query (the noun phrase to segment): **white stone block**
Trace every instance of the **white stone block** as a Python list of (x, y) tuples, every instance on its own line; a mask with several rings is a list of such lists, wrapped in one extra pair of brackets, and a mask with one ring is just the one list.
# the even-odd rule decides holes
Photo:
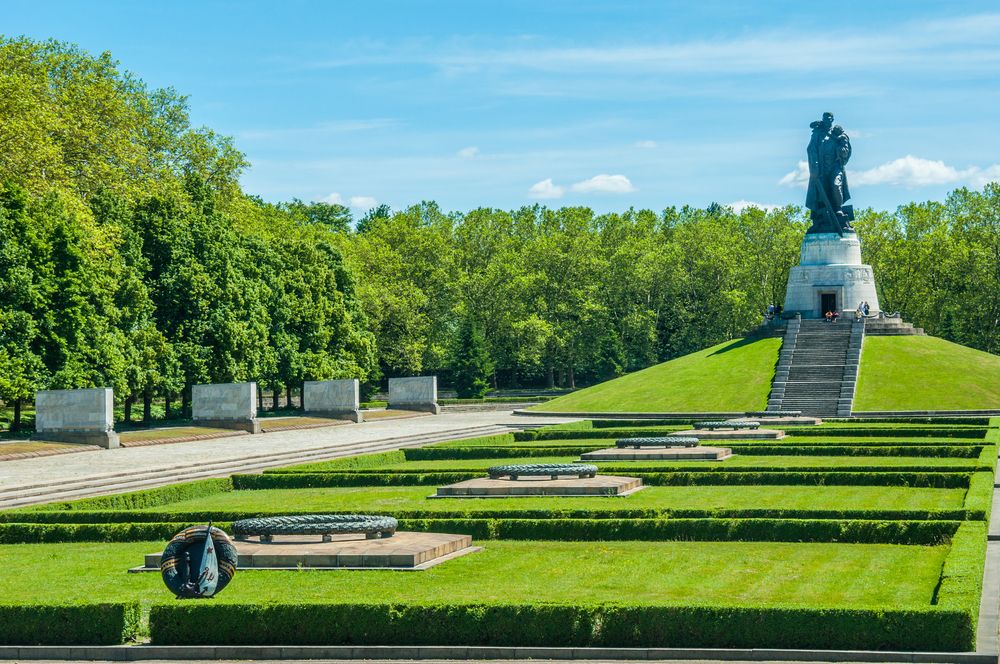
[(361, 422), (359, 379), (342, 379), (323, 381), (305, 381), (303, 391), (303, 405), (306, 412), (346, 418)]
[(424, 376), (420, 377), (389, 378), (389, 408), (395, 408), (407, 410), (415, 410), (438, 413), (440, 409), (437, 403), (437, 376)]
[(72, 431), (85, 432), (83, 431), (104, 432), (113, 430), (113, 390), (109, 388), (93, 388), (89, 389), (49, 390), (38, 391), (35, 397), (36, 419), (35, 427), (37, 432)]
[(260, 431), (256, 420), (257, 412), (257, 386), (253, 381), (244, 383), (196, 385), (192, 386), (192, 419), (197, 423), (241, 429), (256, 433)]

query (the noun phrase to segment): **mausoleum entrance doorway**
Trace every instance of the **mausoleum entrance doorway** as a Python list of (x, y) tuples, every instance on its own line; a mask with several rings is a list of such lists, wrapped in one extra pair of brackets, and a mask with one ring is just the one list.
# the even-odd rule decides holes
[(820, 317), (822, 317), (828, 312), (838, 312), (836, 293), (820, 293)]

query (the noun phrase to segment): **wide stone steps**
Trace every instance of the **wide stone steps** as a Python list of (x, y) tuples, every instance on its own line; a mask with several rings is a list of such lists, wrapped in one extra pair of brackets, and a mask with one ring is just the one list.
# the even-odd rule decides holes
[(785, 340), (780, 354), (767, 407), (772, 410), (787, 409), (802, 410), (804, 414), (829, 417), (849, 414), (852, 405), (864, 328), (848, 320), (830, 324), (824, 320), (791, 321), (786, 329)]
[(16, 508), (36, 504), (131, 491), (187, 481), (263, 470), (269, 468), (331, 459), (368, 453), (423, 446), (430, 443), (511, 432), (512, 426), (492, 425), (468, 427), (437, 433), (425, 433), (350, 443), (331, 444), (312, 448), (247, 456), (238, 456), (209, 463), (193, 463), (182, 466), (175, 465), (136, 472), (97, 475), (70, 482), (39, 482), (0, 489), (0, 509)]

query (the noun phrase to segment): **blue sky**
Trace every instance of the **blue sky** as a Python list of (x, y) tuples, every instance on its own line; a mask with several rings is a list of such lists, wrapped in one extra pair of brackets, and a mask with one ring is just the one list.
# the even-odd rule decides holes
[(600, 211), (750, 201), (765, 205), (800, 204), (804, 198), (799, 162), (804, 158), (809, 122), (830, 109), (852, 137), (854, 155), (848, 169), (855, 206), (890, 209), (909, 200), (942, 199), (950, 189), (1000, 179), (1000, 10), (997, 2), (876, 1), (827, 3), (787, 2), (587, 2), (581, 1), (483, 2), (61, 2), (0, 0), (0, 33), (71, 41), (94, 53), (107, 50), (152, 86), (171, 86), (190, 96), (192, 120), (234, 137), (253, 164), (242, 180), (246, 190), (269, 200), (305, 199), (343, 202), (361, 211), (378, 201), (398, 207), (433, 199), (450, 211), (485, 206), (512, 208), (525, 204), (588, 205)]

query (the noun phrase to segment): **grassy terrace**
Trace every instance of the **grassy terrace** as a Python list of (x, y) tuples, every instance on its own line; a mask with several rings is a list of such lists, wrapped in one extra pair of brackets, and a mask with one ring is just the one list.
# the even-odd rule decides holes
[[(773, 543), (623, 542), (600, 544), (580, 542), (493, 542), (483, 551), (419, 573), (403, 574), (385, 571), (311, 572), (247, 571), (212, 603), (269, 602), (292, 598), (298, 602), (328, 602), (335, 598), (354, 601), (447, 602), (614, 602), (626, 599), (636, 604), (654, 604), (689, 600), (697, 595), (699, 603), (744, 604), (817, 604), (839, 606), (890, 604), (925, 605), (930, 602), (948, 546), (928, 546)], [(0, 545), (0, 594), (25, 603), (135, 600), (153, 602), (168, 600), (158, 574), (124, 574), (124, 570), (142, 562), (143, 554), (162, 550), (163, 542), (141, 542), (124, 544)]]
[[(282, 506), (294, 505), (296, 510), (322, 512), (374, 512), (394, 514), (420, 512), (474, 515), (478, 513), (501, 514), (506, 511), (549, 510), (559, 513), (580, 510), (590, 513), (611, 513), (638, 510), (664, 511), (686, 509), (712, 510), (781, 509), (854, 510), (909, 510), (960, 509), (964, 504), (966, 489), (940, 489), (868, 486), (696, 486), (650, 487), (624, 498), (521, 498), (510, 500), (426, 499), (433, 492), (425, 486), (379, 488), (361, 487), (223, 492), (197, 499), (171, 503), (168, 510), (174, 514), (217, 512), (224, 514), (241, 513), (268, 513), (286, 511)], [(162, 507), (149, 507), (139, 511), (163, 512)]]
[[(602, 472), (642, 476), (648, 487), (624, 498), (429, 499), (439, 484), (482, 475), (487, 467), (503, 463), (576, 461), (581, 451), (613, 446), (615, 437), (673, 431), (679, 426), (614, 426), (584, 422), (510, 435), (494, 436), (290, 467), (271, 471), (0, 513), (0, 590), (8, 603), (30, 606), (125, 601), (144, 607), (153, 643), (389, 643), (403, 635), (426, 643), (752, 646), (958, 650), (973, 649), (1000, 426), (999, 418), (963, 424), (851, 422), (796, 429), (782, 441), (734, 441), (735, 456), (722, 462), (611, 462), (598, 464)], [(234, 519), (267, 513), (387, 513), (400, 518), (402, 529), (471, 533), (484, 550), (418, 573), (400, 574), (383, 571), (245, 571), (213, 602), (175, 602), (155, 574), (124, 574), (183, 526), (212, 520), (225, 528)]]
[[(973, 470), (977, 467), (977, 459), (964, 458), (849, 456), (779, 456), (733, 455), (727, 459), (715, 462), (629, 461), (596, 462), (602, 472), (619, 473), (646, 471), (686, 470), (711, 471), (734, 469), (763, 469), (767, 470), (818, 469), (823, 468), (866, 471), (881, 468), (889, 469), (922, 468)], [(579, 460), (578, 455), (530, 457), (514, 455), (508, 457), (477, 459), (410, 461), (389, 464), (376, 468), (377, 472), (412, 473), (454, 471), (459, 472), (481, 472), (494, 465), (521, 463), (571, 463)], [(335, 466), (319, 467), (311, 466), (300, 469), (304, 472), (335, 472), (344, 470)]]
[(866, 337), (864, 341), (854, 409), (858, 411), (1000, 409), (1000, 357), (930, 336)]
[[(578, 391), (529, 409), (553, 412), (725, 412), (763, 409), (766, 404), (781, 342), (777, 337), (752, 340), (734, 340)], [(704, 385), (712, 385), (713, 389), (705, 390)]]

